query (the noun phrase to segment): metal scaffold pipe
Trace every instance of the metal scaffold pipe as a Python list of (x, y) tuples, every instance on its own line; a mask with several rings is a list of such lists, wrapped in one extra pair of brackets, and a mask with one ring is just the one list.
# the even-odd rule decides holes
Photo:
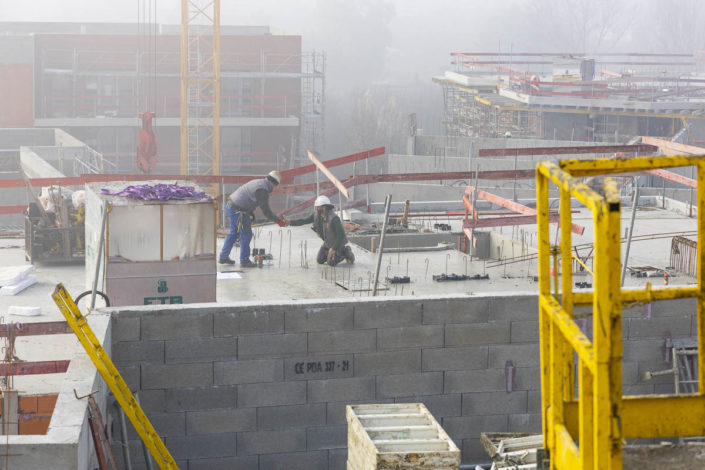
[(377, 258), (375, 279), (374, 281), (373, 296), (377, 296), (379, 274), (381, 265), (384, 243), (385, 236), (387, 224), (390, 208), (392, 198), (391, 194), (387, 194), (385, 202), (385, 210), (382, 229), (380, 237), (380, 241), (378, 249)]

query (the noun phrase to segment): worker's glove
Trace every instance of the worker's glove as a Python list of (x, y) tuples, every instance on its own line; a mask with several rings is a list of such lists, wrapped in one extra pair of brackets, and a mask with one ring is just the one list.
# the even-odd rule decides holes
[(286, 227), (284, 226), (288, 225), (286, 220), (284, 219), (279, 219), (277, 222), (277, 224), (281, 227)]
[(334, 260), (336, 252), (333, 248), (328, 249), (327, 260), (329, 262), (333, 260)]

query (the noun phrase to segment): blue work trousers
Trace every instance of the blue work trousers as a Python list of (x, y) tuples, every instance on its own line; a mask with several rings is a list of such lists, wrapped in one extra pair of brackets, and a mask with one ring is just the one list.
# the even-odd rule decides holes
[[(246, 263), (250, 262), (250, 244), (252, 237), (251, 221), (248, 213), (242, 212), (237, 212), (232, 210), (230, 206), (226, 206), (226, 213), (230, 220), (230, 231), (225, 240), (220, 256), (220, 260), (228, 259), (233, 246), (239, 235), (240, 243), (240, 263)], [(238, 225), (240, 230), (238, 235)]]

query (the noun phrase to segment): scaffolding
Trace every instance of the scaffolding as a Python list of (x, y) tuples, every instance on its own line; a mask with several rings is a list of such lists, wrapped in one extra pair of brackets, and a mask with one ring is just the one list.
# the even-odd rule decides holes
[(326, 60), (325, 53), (313, 51), (302, 55), (301, 60), (301, 95), (300, 130), (298, 152), (295, 158), (291, 160), (291, 168), (303, 165), (308, 162), (307, 150), (312, 150), (322, 153), (325, 140), (324, 126), (325, 120), (325, 74)]
[(220, 175), (220, 0), (182, 0), (181, 7), (182, 24), (181, 29), (181, 161), (180, 170), (182, 175), (201, 174)]

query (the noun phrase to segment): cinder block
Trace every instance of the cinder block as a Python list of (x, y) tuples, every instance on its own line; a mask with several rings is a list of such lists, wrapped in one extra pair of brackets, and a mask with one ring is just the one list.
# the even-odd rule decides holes
[(140, 317), (131, 317), (122, 315), (118, 313), (111, 315), (111, 335), (113, 344), (122, 341), (140, 341)]
[(630, 362), (643, 362), (651, 364), (665, 364), (663, 361), (663, 355), (664, 339), (645, 339), (643, 340), (633, 340), (625, 341), (623, 345), (623, 361)]
[(682, 299), (678, 299), (665, 301), (653, 301), (651, 310), (652, 316), (670, 315), (687, 314), (693, 314), (696, 312), (697, 304), (697, 298), (686, 298)]
[(381, 398), (386, 398), (399, 397), (413, 395), (430, 395), (443, 393), (443, 372), (428, 372), (424, 373), (377, 376), (377, 396)]
[(443, 347), (444, 337), (443, 327), (439, 325), (429, 325), (427, 326), (420, 326), (378, 329), (377, 334), (377, 346), (378, 350), (406, 349), (424, 347)]
[(512, 321), (510, 325), (511, 325), (510, 339), (511, 343), (516, 343), (539, 342), (539, 326), (538, 321), (529, 320), (531, 321)]
[(270, 470), (327, 470), (327, 451), (315, 451), (313, 452), (303, 452), (260, 455), (260, 468)]
[(445, 372), (444, 383), (444, 393), (458, 393), (473, 392), (496, 391), (504, 391), (506, 387), (505, 380), (504, 370), (496, 369), (479, 369), (481, 370), (458, 371), (451, 371)]
[(353, 330), (354, 320), (353, 305), (345, 306), (328, 307), (324, 306), (308, 307), (303, 307), (299, 309), (286, 311), (284, 319), (286, 332), (307, 332), (320, 331), (343, 330)]
[(472, 438), (470, 439), (455, 440), (456, 444), (461, 449), (462, 455), (461, 463), (471, 465), (479, 462), (483, 462), (487, 463), (491, 462), (491, 458), (482, 445), (480, 438)]
[(490, 310), (489, 321), (508, 321), (521, 320), (525, 321), (530, 320), (538, 320), (538, 297), (521, 295), (516, 296), (511, 295), (507, 296), (500, 296), (492, 298), (490, 305)]
[(444, 395), (419, 396), (397, 398), (394, 403), (423, 403), (428, 409), (431, 414), (440, 422), (440, 418), (452, 416), (461, 416), (461, 394), (448, 394)]
[(211, 338), (192, 340), (184, 340), (166, 341), (165, 350), (165, 356), (166, 362), (175, 362), (186, 363), (203, 362), (217, 360), (226, 360), (230, 358), (235, 359), (237, 356), (237, 338), (227, 337), (229, 338)]
[(488, 353), (488, 368), (504, 368), (507, 361), (512, 361), (514, 367), (528, 367), (539, 366), (540, 362), (540, 347), (538, 343), (530, 343), (526, 344), (517, 344), (495, 345), (490, 345)]
[(462, 325), (446, 325), (445, 340), (445, 345), (449, 347), (456, 346), (473, 346), (489, 344), (504, 344), (509, 343), (510, 335), (510, 329), (509, 322), (497, 322), (495, 323), (482, 323)]
[(336, 402), (327, 402), (327, 425), (340, 425), (347, 424), (346, 417), (346, 405), (359, 404), (368, 404), (372, 403), (377, 404), (385, 404), (394, 403), (394, 398), (378, 398), (371, 400), (351, 400)]
[(467, 298), (441, 300), (425, 301), (423, 305), (423, 324), (458, 324), (485, 323), (488, 321), (490, 300), (486, 298), (477, 298), (469, 297)]
[(513, 384), (513, 390), (540, 390), (541, 371), (540, 367), (520, 367), (515, 369), (515, 374)]
[(419, 302), (407, 300), (395, 300), (389, 301), (363, 303), (356, 303), (354, 309), (354, 324), (356, 329), (383, 328), (388, 328), (421, 325), (423, 304)]
[(251, 360), (220, 362), (213, 362), (214, 374), (214, 381), (216, 385), (224, 385), (281, 381), (284, 377), (282, 359), (263, 359), (261, 360)]
[(400, 374), (417, 372), (421, 372), (421, 349), (410, 350), (361, 354), (356, 354), (354, 370), (356, 376), (381, 375)]
[(661, 384), (655, 384), (653, 385), (653, 389), (655, 394), (674, 394), (675, 392), (675, 387), (673, 383), (663, 383)]
[(422, 349), (422, 371), (446, 371), (459, 370), (482, 369), (487, 367), (488, 355), (488, 346), (480, 346), (476, 347)]
[(258, 310), (240, 309), (229, 312), (216, 313), (214, 316), (214, 328), (215, 336), (221, 337), (236, 336), (246, 334), (284, 333), (284, 312), (281, 308), (275, 307), (266, 307)]
[(314, 450), (333, 449), (338, 448), (345, 448), (347, 444), (347, 425), (341, 425), (339, 426), (329, 426), (311, 427), (307, 428), (307, 450), (311, 451)]
[(453, 417), (444, 418), (442, 426), (454, 441), (457, 442), (463, 439), (471, 439), (476, 438), (483, 432), (506, 432), (508, 428), (507, 422), (508, 420), (507, 415), (490, 415), (486, 416), (480, 415), (473, 416)]
[(647, 395), (655, 393), (653, 384), (643, 383), (644, 384), (623, 385), (623, 395)]
[(510, 414), (508, 417), (508, 432), (534, 433), (537, 434), (542, 432), (542, 417), (540, 413), (532, 414), (524, 413), (526, 414)]
[(190, 459), (236, 457), (236, 433), (224, 433), (222, 434), (212, 434), (166, 438), (165, 445), (175, 459)]
[[(147, 416), (150, 422), (157, 432), (158, 435), (162, 437), (171, 437), (186, 436), (186, 417), (184, 412), (178, 412), (176, 413), (151, 413)], [(128, 439), (141, 439), (132, 425), (128, 424), (127, 426), (128, 432)]]
[[(140, 406), (146, 414), (152, 413), (158, 413), (167, 411), (165, 406), (166, 402), (165, 398), (166, 394), (165, 390), (155, 389), (157, 390), (143, 390), (139, 391)], [(180, 409), (175, 411), (181, 411)]]
[(164, 341), (129, 341), (123, 342), (113, 343), (112, 350), (112, 358), (115, 363), (128, 363), (143, 362), (164, 363)]
[(176, 364), (160, 365), (146, 364), (142, 365), (141, 381), (143, 389), (162, 389), (207, 386), (213, 384), (213, 368), (211, 363), (205, 365), (201, 364)]
[(649, 319), (645, 318), (629, 318), (629, 331), (628, 336), (630, 340), (653, 338), (663, 338), (666, 333), (670, 333), (671, 337), (688, 337), (691, 333), (691, 315), (685, 315), (657, 317), (653, 316)]
[(308, 334), (308, 347), (309, 353), (350, 353), (375, 351), (377, 330), (371, 329), (369, 330), (356, 330), (342, 331), (320, 332), (313, 332)]
[(235, 387), (219, 386), (214, 387), (200, 388), (183, 388), (169, 389), (165, 391), (166, 397), (166, 411), (192, 411), (212, 409), (222, 409), (233, 408), (237, 406), (237, 392)]
[(634, 362), (622, 362), (622, 381), (623, 385), (630, 384), (635, 384), (640, 382), (639, 372), (639, 364)]
[(251, 470), (259, 468), (259, 456), (255, 455), (250, 456), (234, 457), (208, 459), (193, 459), (188, 462), (188, 470)]
[(347, 470), (347, 448), (342, 449), (333, 449), (329, 450), (328, 455), (328, 470)]
[(225, 409), (202, 411), (190, 411), (186, 413), (187, 435), (214, 434), (229, 433), (245, 431), (253, 431), (257, 429), (257, 414), (255, 409)]
[(141, 340), (163, 340), (184, 339), (207, 338), (213, 336), (213, 315), (210, 313), (201, 313), (189, 310), (182, 311), (174, 310), (167, 311), (149, 312), (144, 314), (141, 318)]
[(141, 379), (141, 365), (133, 365), (115, 364), (118, 371), (127, 385), (130, 390), (142, 390)]
[(312, 380), (308, 381), (308, 403), (355, 400), (374, 400), (375, 396), (375, 381), (374, 377), (355, 377), (353, 378), (318, 380)]
[(285, 334), (277, 334), (247, 335), (238, 337), (238, 358), (257, 357), (281, 357), (290, 355), (303, 354), (307, 353), (307, 335), (304, 333), (289, 333)]
[(274, 406), (281, 405), (285, 405), (302, 404), (306, 403), (306, 383), (302, 382), (276, 382), (274, 383), (267, 383), (238, 385), (238, 407)]
[(530, 413), (541, 413), (541, 390), (535, 390), (533, 391), (527, 391), (528, 395), (528, 400), (527, 411)]
[(326, 421), (326, 406), (323, 402), (319, 404), (296, 405), (290, 406), (262, 407), (257, 408), (257, 424), (258, 430), (267, 430), (294, 427), (323, 426)]
[(262, 431), (252, 432), (244, 432), (238, 433), (237, 441), (238, 455), (265, 454), (273, 454), (285, 452), (292, 452), (306, 448), (306, 429), (292, 429), (290, 430)]
[(462, 416), (487, 415), (504, 414), (523, 413), (527, 413), (528, 404), (527, 391), (514, 391), (509, 393), (505, 392), (484, 392), (466, 393), (462, 395)]

